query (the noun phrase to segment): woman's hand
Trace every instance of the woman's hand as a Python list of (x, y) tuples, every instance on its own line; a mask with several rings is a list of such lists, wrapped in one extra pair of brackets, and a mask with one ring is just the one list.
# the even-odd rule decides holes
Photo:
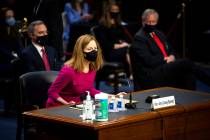
[(126, 42), (119, 42), (121, 43), (114, 44), (114, 49), (118, 49), (126, 47), (129, 47), (131, 45)]
[(67, 104), (71, 105), (71, 106), (76, 104), (76, 102), (72, 101), (71, 101)]
[(114, 95), (114, 94), (109, 94), (101, 92), (101, 93), (109, 95), (108, 96), (108, 98), (111, 98), (113, 95), (117, 97), (119, 97), (121, 95), (126, 95), (128, 93), (124, 92), (119, 92), (118, 94)]
[(77, 104), (73, 101), (68, 102), (61, 97), (59, 97), (58, 96), (57, 101), (65, 105), (74, 105)]
[(128, 93), (124, 92), (120, 92), (114, 96), (119, 97), (121, 95), (126, 95)]
[(93, 19), (93, 15), (89, 14), (88, 14), (81, 16), (81, 19), (88, 21), (92, 19)]

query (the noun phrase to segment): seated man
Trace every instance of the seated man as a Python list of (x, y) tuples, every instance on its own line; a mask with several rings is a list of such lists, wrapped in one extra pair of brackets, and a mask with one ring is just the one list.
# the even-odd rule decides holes
[(51, 47), (47, 45), (47, 41), (48, 33), (47, 28), (43, 21), (38, 20), (33, 22), (28, 26), (28, 34), (31, 40), (31, 44), (29, 45), (22, 51), (21, 58), (23, 61), (24, 66), (26, 67), (25, 69), (26, 71), (25, 72), (35, 71), (54, 70), (59, 70), (60, 68), (60, 67), (57, 60), (58, 56), (55, 50)]
[(130, 54), (132, 62), (133, 73), (134, 79), (134, 91), (145, 89), (161, 87), (166, 86), (182, 88), (189, 89), (195, 89), (195, 77), (209, 85), (210, 85), (210, 76), (200, 67), (196, 65), (192, 62), (186, 59), (176, 59), (175, 54), (165, 35), (160, 31), (155, 28), (158, 22), (159, 14), (153, 9), (146, 9), (142, 15), (142, 27), (136, 34), (130, 50)]

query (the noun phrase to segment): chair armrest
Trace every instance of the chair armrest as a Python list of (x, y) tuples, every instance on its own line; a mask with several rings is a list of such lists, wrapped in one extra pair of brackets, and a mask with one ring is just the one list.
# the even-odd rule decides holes
[(122, 63), (114, 62), (104, 62), (104, 67), (109, 68), (117, 68), (115, 69), (123, 68), (123, 64)]

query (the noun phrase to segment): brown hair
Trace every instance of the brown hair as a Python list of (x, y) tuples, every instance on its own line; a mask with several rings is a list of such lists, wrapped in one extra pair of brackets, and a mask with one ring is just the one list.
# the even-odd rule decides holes
[(90, 43), (90, 41), (94, 40), (96, 43), (98, 52), (97, 50), (97, 58), (95, 62), (91, 62), (90, 65), (90, 70), (98, 70), (102, 67), (103, 63), (102, 51), (98, 42), (95, 38), (94, 36), (87, 34), (80, 36), (77, 40), (74, 47), (73, 53), (71, 59), (65, 62), (65, 65), (73, 67), (74, 69), (80, 72), (83, 70), (84, 66), (84, 64), (83, 66), (85, 60), (83, 51), (86, 46)]
[[(112, 8), (112, 6), (117, 6), (119, 9), (119, 15), (120, 13), (120, 9), (119, 5), (118, 5), (114, 2), (111, 3), (106, 5), (104, 11), (104, 12), (99, 22), (101, 22), (99, 23), (109, 28), (114, 25), (112, 25), (111, 21), (111, 17), (110, 13)], [(117, 24), (113, 26), (116, 26), (121, 25), (121, 21), (122, 21), (120, 14), (118, 18), (115, 22), (117, 22), (114, 24)]]
[(3, 21), (6, 17), (6, 15), (7, 11), (11, 11), (10, 10), (14, 12), (13, 9), (12, 9), (8, 7), (2, 7), (0, 10), (0, 15), (1, 21), (3, 18)]

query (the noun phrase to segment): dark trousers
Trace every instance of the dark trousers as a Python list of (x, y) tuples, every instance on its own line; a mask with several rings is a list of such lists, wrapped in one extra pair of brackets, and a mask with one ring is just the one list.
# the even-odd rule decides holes
[(196, 79), (200, 80), (201, 81), (210, 86), (210, 75), (201, 67), (195, 64), (191, 61), (187, 59), (178, 59), (174, 62), (173, 62), (166, 64), (160, 66), (156, 68), (148, 75), (146, 83), (145, 81), (143, 82), (142, 80), (141, 84), (139, 84), (141, 87), (141, 89), (145, 89), (161, 87), (167, 86), (172, 87), (187, 89), (194, 90), (196, 89)]

